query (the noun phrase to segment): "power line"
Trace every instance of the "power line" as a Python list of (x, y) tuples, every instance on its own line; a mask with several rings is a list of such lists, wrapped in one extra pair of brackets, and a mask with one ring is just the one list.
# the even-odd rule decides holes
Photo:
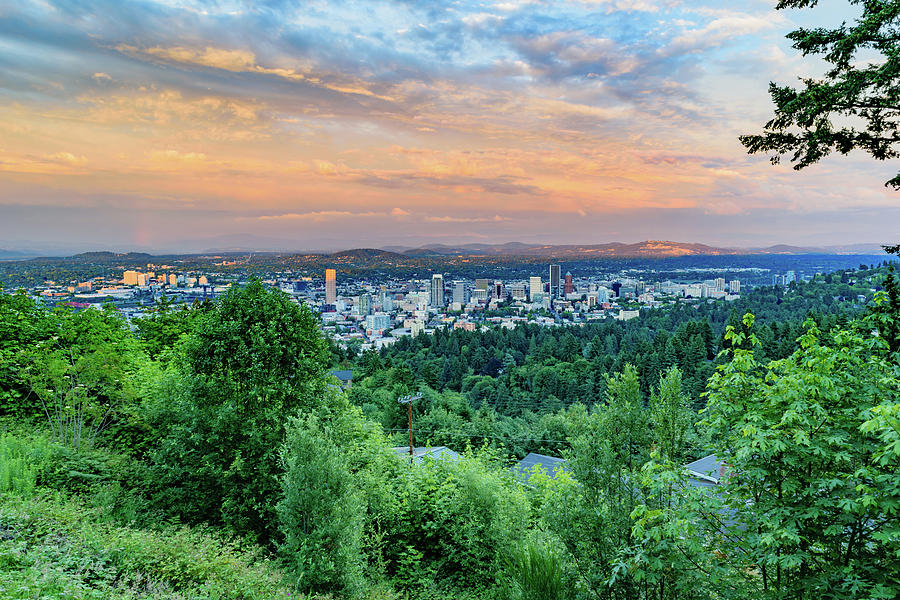
[[(413, 430), (413, 434), (443, 435), (461, 437), (491, 439), (506, 441), (527, 441), (552, 443), (571, 444), (566, 440), (551, 440), (540, 438), (531, 437), (521, 438), (515, 438), (491, 435), (461, 433), (460, 432)], [(384, 431), (396, 433), (408, 431), (407, 428), (391, 428)]]

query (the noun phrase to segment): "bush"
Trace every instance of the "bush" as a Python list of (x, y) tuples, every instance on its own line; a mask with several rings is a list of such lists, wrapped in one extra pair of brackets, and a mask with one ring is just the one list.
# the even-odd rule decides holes
[(279, 570), (257, 552), (240, 547), (236, 542), (221, 538), (206, 529), (169, 528), (153, 531), (115, 526), (99, 522), (97, 512), (73, 500), (64, 501), (58, 497), (15, 498), (7, 496), (0, 503), (0, 597), (13, 599), (38, 597), (63, 599), (102, 598), (128, 598), (255, 599), (286, 598), (290, 595)]
[(399, 501), (396, 513), (389, 516), (384, 529), (390, 532), (386, 546), (386, 557), (394, 575), (403, 587), (418, 593), (424, 581), (436, 577), (468, 592), (494, 590), (502, 573), (502, 558), (523, 540), (530, 518), (530, 508), (522, 487), (505, 467), (501, 467), (495, 456), (486, 454), (480, 457), (470, 453), (460, 457), (458, 462), (447, 460), (427, 460), (422, 464), (409, 466), (401, 472), (397, 493)]

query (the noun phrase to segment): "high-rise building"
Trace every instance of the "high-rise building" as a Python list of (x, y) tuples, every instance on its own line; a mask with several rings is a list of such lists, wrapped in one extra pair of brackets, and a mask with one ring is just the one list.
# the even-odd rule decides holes
[(366, 293), (360, 295), (358, 308), (360, 316), (368, 316), (372, 314), (372, 298), (370, 294)]
[(542, 282), (541, 277), (537, 276), (538, 277), (530, 277), (529, 282), (529, 294), (532, 301), (535, 301), (535, 298), (539, 296), (543, 293), (543, 286)]
[(549, 267), (549, 292), (551, 298), (559, 298), (560, 294), (560, 265), (555, 265), (551, 264)]
[(515, 300), (525, 300), (526, 296), (526, 287), (524, 283), (518, 283), (510, 285), (510, 293), (514, 301)]
[(491, 294), (491, 280), (484, 278), (475, 279), (475, 291), (474, 293), (476, 300), (487, 301)]
[(500, 301), (506, 301), (506, 291), (503, 282), (498, 280), (494, 282), (491, 295), (492, 299), (496, 299)]
[(796, 274), (794, 270), (789, 270), (785, 273), (784, 280), (784, 285), (788, 285), (793, 282), (797, 281)]
[(724, 291), (725, 289), (725, 279), (721, 277), (714, 279), (714, 282), (716, 291)]
[(138, 272), (133, 270), (124, 271), (123, 280), (124, 285), (137, 285)]
[(452, 301), (455, 303), (464, 304), (468, 303), (467, 292), (464, 281), (458, 280), (453, 282), (453, 292)]
[(170, 286), (175, 287), (176, 287), (178, 283), (178, 279), (176, 274), (173, 273), (168, 276), (168, 282)]
[(442, 274), (434, 274), (431, 283), (431, 305), (437, 307), (444, 307), (444, 286)]
[(565, 274), (564, 285), (564, 294), (568, 295), (569, 294), (574, 293), (574, 288), (573, 277), (570, 271)]
[(740, 280), (731, 280), (729, 283), (729, 289), (732, 294), (739, 294), (740, 292), (740, 284), (741, 284)]
[(336, 269), (325, 269), (325, 303), (331, 305), (335, 304), (337, 296), (336, 295)]

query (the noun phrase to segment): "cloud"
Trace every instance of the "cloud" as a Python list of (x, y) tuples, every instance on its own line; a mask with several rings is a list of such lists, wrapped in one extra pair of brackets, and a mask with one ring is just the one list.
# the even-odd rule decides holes
[(434, 223), (484, 223), (510, 221), (513, 219), (506, 217), (502, 217), (499, 215), (495, 215), (492, 217), (476, 217), (454, 216), (429, 216), (424, 218), (424, 221)]
[(77, 156), (69, 152), (60, 152), (47, 155), (44, 158), (52, 162), (56, 162), (65, 163), (71, 165), (76, 165), (78, 166), (87, 164), (88, 159), (83, 156)]
[(291, 213), (275, 214), (244, 218), (259, 221), (303, 221), (324, 222), (333, 220), (361, 218), (384, 217), (386, 213), (376, 211), (356, 212), (337, 210), (324, 210), (320, 211), (312, 211), (300, 213)]

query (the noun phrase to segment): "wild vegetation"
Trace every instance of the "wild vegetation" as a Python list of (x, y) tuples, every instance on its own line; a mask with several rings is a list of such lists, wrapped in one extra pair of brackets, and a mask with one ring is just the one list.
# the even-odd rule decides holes
[[(130, 327), (112, 310), (48, 310), (24, 294), (0, 294), (0, 391), (4, 424), (0, 444), (0, 596), (14, 598), (276, 598), (307, 594), (314, 598), (652, 599), (751, 597), (893, 598), (900, 583), (900, 326), (900, 293), (893, 272), (886, 267), (824, 275), (786, 290), (766, 288), (750, 294), (733, 310), (723, 304), (661, 310), (625, 323), (609, 321), (583, 327), (445, 332), (404, 341), (381, 354), (367, 353), (351, 361), (357, 381), (345, 392), (327, 370), (349, 359), (320, 335), (315, 314), (257, 282), (187, 311), (165, 305)], [(411, 462), (390, 447), (407, 441), (398, 394), (422, 392), (416, 408), (416, 444), (446, 444), (460, 452), (460, 459)], [(682, 464), (712, 452), (728, 464), (727, 480), (714, 491), (686, 485)], [(565, 471), (532, 474), (526, 485), (511, 467), (517, 457), (536, 451), (567, 458)], [(864, 309), (841, 285), (872, 299)]]

